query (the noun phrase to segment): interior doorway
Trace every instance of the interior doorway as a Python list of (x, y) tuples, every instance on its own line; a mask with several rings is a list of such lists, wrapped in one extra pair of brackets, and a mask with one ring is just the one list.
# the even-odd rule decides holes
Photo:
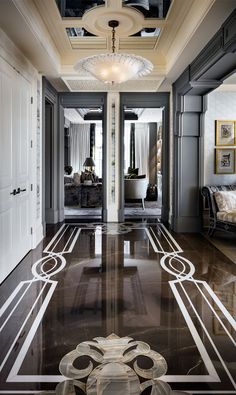
[(123, 209), (120, 216), (124, 220), (149, 218), (168, 222), (170, 214), (169, 193), (170, 177), (169, 148), (169, 93), (122, 93), (121, 98), (121, 163), (123, 163), (121, 174), (121, 192), (123, 204)]
[(161, 217), (162, 197), (162, 172), (161, 168), (162, 146), (162, 108), (126, 108), (124, 110), (125, 115), (124, 120), (124, 201), (125, 207), (124, 209), (125, 219), (134, 219), (142, 217), (153, 218)]
[(53, 103), (51, 103), (46, 97), (45, 102), (45, 169), (48, 169), (45, 172), (45, 211), (45, 219), (46, 223), (54, 222), (51, 216), (51, 211), (53, 208), (53, 190), (52, 186), (53, 182), (53, 160), (52, 156), (53, 144), (53, 122), (54, 114), (53, 116), (54, 108)]
[(65, 220), (83, 220), (91, 219), (102, 220), (103, 191), (102, 183), (103, 177), (103, 107), (75, 108), (65, 108), (64, 111), (64, 210)]

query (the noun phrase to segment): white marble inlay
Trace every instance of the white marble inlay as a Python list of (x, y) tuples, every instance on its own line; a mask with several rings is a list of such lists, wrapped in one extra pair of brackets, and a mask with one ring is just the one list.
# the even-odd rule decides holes
[[(148, 344), (140, 341), (134, 341), (129, 337), (125, 337), (121, 338), (114, 334), (112, 334), (106, 338), (96, 338), (92, 341), (87, 341), (79, 344), (76, 349), (69, 353), (61, 360), (59, 368), (62, 375), (69, 379), (57, 385), (55, 393), (58, 395), (69, 394), (76, 394), (75, 388), (78, 387), (83, 390), (84, 394), (91, 395), (109, 395), (113, 394), (122, 395), (141, 395), (146, 388), (151, 387), (151, 394), (170, 395), (176, 395), (185, 394), (184, 392), (172, 391), (170, 385), (158, 379), (166, 373), (167, 369), (167, 364), (163, 356), (152, 350)], [(80, 356), (90, 356), (90, 361), (87, 368), (83, 369), (76, 369), (72, 363)], [(152, 361), (152, 367), (148, 369), (140, 368), (136, 359), (139, 356), (144, 356)], [(99, 364), (94, 370), (92, 361), (97, 361)], [(83, 378), (87, 378), (86, 383), (78, 381)], [(132, 368), (126, 364), (132, 362)], [(139, 377), (146, 380), (141, 383)]]
[[(236, 331), (236, 322), (211, 288), (206, 282), (194, 278), (195, 268), (193, 263), (180, 254), (184, 252), (163, 224), (155, 224), (161, 236), (160, 241), (156, 236), (150, 223), (146, 226), (140, 223), (118, 224), (96, 224), (63, 225), (44, 250), (45, 256), (35, 263), (32, 268), (33, 279), (29, 281), (23, 281), (18, 285), (0, 309), (0, 317), (7, 312), (8, 314), (0, 329), (3, 330), (11, 316), (17, 309), (33, 283), (39, 281), (44, 284), (34, 301), (32, 301), (32, 306), (21, 327), (17, 333), (0, 366), (1, 372), (32, 312), (40, 299), (44, 289), (48, 286), (46, 295), (35, 319), (16, 358), (7, 380), (9, 382), (34, 382), (63, 382), (65, 378), (61, 375), (54, 376), (20, 375), (19, 371), (40, 323), (46, 311), (57, 285), (56, 281), (52, 280), (52, 276), (62, 270), (66, 264), (65, 254), (71, 253), (83, 229), (100, 229), (100, 232), (113, 236), (124, 233), (132, 232), (133, 229), (141, 229), (145, 231), (155, 253), (163, 255), (160, 261), (162, 268), (174, 277), (169, 283), (184, 318), (208, 372), (208, 375), (166, 375), (162, 377), (162, 382), (220, 382), (220, 379), (185, 305), (186, 301), (182, 299), (177, 287), (180, 286), (197, 317), (199, 323), (209, 340), (221, 363), (224, 370), (232, 384), (234, 390), (220, 391), (203, 391), (199, 390), (188, 392), (194, 394), (235, 394), (236, 384), (212, 338), (206, 328), (184, 286), (184, 282), (190, 282), (197, 287), (199, 294), (206, 302), (234, 346), (235, 342), (231, 334), (215, 309), (216, 305), (218, 312), (222, 312), (229, 325)], [(4, 391), (0, 393), (39, 393), (40, 391)], [(47, 260), (55, 261), (49, 270), (45, 270)], [(25, 287), (19, 298), (17, 294)], [(61, 251), (56, 251), (62, 243)], [(165, 246), (168, 246), (168, 251), (165, 251)], [(212, 298), (214, 305), (209, 302)], [(129, 372), (125, 372), (129, 377)], [(67, 232), (69, 235), (66, 239)]]

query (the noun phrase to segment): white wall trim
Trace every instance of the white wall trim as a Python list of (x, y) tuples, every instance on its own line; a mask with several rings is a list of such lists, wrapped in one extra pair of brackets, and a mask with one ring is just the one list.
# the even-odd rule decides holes
[(26, 78), (30, 83), (37, 73), (37, 71), (36, 70), (26, 57), (23, 54), (10, 39), (2, 29), (0, 29), (0, 56), (12, 67), (18, 72), (20, 72), (24, 78)]

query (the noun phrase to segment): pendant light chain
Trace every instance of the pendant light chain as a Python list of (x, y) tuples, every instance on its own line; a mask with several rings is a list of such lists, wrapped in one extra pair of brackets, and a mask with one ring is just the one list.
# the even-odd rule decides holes
[(112, 30), (112, 53), (115, 53), (115, 28), (113, 25)]
[(112, 28), (112, 53), (115, 53), (115, 27), (116, 29), (119, 25), (119, 22), (115, 20), (112, 20), (108, 22), (108, 26)]

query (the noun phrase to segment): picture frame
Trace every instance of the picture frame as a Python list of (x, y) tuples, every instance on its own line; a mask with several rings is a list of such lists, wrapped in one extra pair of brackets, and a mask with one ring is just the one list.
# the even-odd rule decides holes
[(236, 121), (234, 120), (216, 120), (215, 123), (215, 140), (216, 146), (232, 146), (236, 145)]
[(215, 151), (215, 174), (234, 174), (235, 172), (235, 149), (233, 148), (216, 148)]

